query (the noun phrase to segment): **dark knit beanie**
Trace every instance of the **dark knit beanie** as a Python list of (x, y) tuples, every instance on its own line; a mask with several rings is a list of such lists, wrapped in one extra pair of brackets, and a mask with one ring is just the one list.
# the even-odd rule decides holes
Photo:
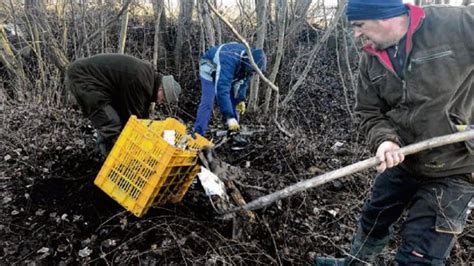
[(349, 0), (347, 5), (346, 14), (349, 21), (358, 20), (368, 20), (385, 19), (395, 17), (407, 13), (407, 9), (401, 0)]

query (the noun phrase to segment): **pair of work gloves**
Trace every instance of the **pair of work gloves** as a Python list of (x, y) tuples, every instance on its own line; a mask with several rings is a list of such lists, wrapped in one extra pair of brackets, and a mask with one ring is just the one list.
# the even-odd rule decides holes
[[(240, 126), (236, 118), (230, 118), (228, 119), (227, 119), (226, 123), (228, 130), (232, 132), (236, 132), (240, 131)], [(236, 111), (239, 112), (240, 116), (241, 115), (245, 114), (246, 108), (245, 102), (242, 101), (236, 105)]]

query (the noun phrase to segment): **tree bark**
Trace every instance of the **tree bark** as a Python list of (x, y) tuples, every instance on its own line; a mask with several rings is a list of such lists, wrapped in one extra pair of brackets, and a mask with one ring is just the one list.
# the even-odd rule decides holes
[[(99, 26), (100, 28), (104, 28), (105, 22), (104, 13), (104, 0), (98, 0), (99, 8), (100, 9), (99, 14)], [(105, 53), (107, 45), (106, 29), (101, 32), (100, 43), (100, 47), (101, 53)]]
[(185, 40), (185, 37), (187, 30), (190, 26), (192, 19), (193, 0), (181, 0), (180, 3), (180, 11), (178, 21), (178, 25), (177, 34), (174, 52), (175, 64), (177, 70), (180, 70), (182, 53), (183, 48)]
[[(216, 19), (213, 19), (215, 30), (216, 28), (216, 39), (217, 37), (216, 43), (222, 44), (222, 29), (220, 21), (218, 18), (214, 18)], [(214, 5), (217, 9), (217, 0), (214, 0)], [(206, 2), (209, 8), (209, 4), (206, 0)]]
[(16, 58), (11, 45), (8, 39), (4, 29), (3, 24), (0, 24), (0, 61), (10, 74), (10, 75), (14, 77), (14, 82), (6, 88), (10, 91), (6, 94), (9, 94), (14, 99), (19, 101), (23, 101), (25, 97), (23, 90), (26, 78), (21, 62)]
[[(380, 162), (376, 156), (363, 161), (329, 172), (295, 184), (265, 196), (258, 198), (242, 207), (234, 208), (228, 212), (233, 212), (245, 210), (253, 210), (267, 206), (271, 203), (296, 194), (300, 192), (305, 191), (310, 188), (316, 187), (329, 182), (348, 175), (377, 166)], [(433, 138), (417, 143), (406, 146), (400, 149), (400, 150), (405, 156), (417, 153), (421, 151), (431, 149), (442, 146), (474, 139), (474, 130), (471, 130)]]
[[(81, 26), (81, 32), (82, 38), (87, 39), (88, 33), (86, 25), (86, 15), (87, 17), (86, 8), (87, 4), (86, 0), (82, 0), (81, 13), (81, 19), (82, 17)], [(90, 46), (87, 42), (86, 44), (85, 51), (85, 55), (86, 57), (90, 56), (91, 52), (90, 51)]]
[(38, 65), (38, 69), (40, 74), (40, 82), (43, 82), (43, 87), (45, 87), (44, 84), (46, 77), (44, 67), (44, 61), (41, 48), (41, 42), (39, 34), (38, 26), (36, 22), (37, 18), (41, 16), (42, 12), (44, 9), (44, 4), (42, 0), (38, 1), (30, 0), (25, 0), (25, 8), (27, 23), (30, 32), (30, 36), (33, 50), (37, 58)]
[(119, 41), (118, 53), (122, 54), (125, 52), (125, 48), (127, 35), (128, 29), (127, 31), (128, 25), (128, 19), (129, 15), (127, 2), (132, 0), (123, 0), (124, 12), (121, 18), (121, 25)]
[(160, 46), (160, 34), (161, 30), (160, 26), (161, 18), (163, 12), (164, 6), (164, 1), (162, 0), (154, 0), (153, 5), (154, 3), (155, 21), (155, 27), (154, 25), (155, 32), (154, 37), (153, 58), (153, 65), (155, 70), (159, 69), (158, 68), (159, 56), (160, 56), (159, 52)]
[[(271, 73), (269, 79), (273, 84), (275, 82), (280, 66), (284, 51), (285, 28), (286, 24), (287, 10), (288, 5), (287, 0), (277, 0), (276, 10), (278, 10), (278, 23), (277, 21), (278, 34), (277, 51)], [(271, 98), (272, 94), (272, 90), (268, 88), (266, 91), (265, 95), (264, 114), (268, 114), (270, 107)]]
[[(267, 0), (255, 0), (256, 11), (257, 19), (257, 40), (254, 47), (264, 49), (264, 44), (267, 28)], [(258, 107), (259, 97), (259, 82), (260, 84), (259, 76), (254, 76), (251, 82), (249, 102), (249, 111), (253, 112), (257, 111)]]
[(212, 23), (211, 15), (209, 9), (208, 3), (206, 1), (202, 1), (201, 5), (202, 9), (202, 13), (201, 14), (204, 26), (205, 32), (206, 45), (206, 49), (210, 47), (212, 47), (216, 45), (215, 31), (213, 26)]
[(286, 32), (288, 37), (294, 35), (294, 33), (299, 32), (301, 32), (297, 29), (300, 29), (303, 24), (306, 23), (306, 15), (312, 2), (312, 0), (299, 0), (293, 2), (293, 7), (291, 17), (288, 22), (288, 26)]

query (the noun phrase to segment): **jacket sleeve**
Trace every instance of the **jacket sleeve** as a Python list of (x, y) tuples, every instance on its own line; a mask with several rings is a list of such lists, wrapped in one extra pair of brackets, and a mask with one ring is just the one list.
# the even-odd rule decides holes
[(215, 82), (216, 86), (216, 99), (219, 105), (222, 114), (225, 119), (234, 118), (234, 113), (231, 98), (232, 83), (234, 76), (235, 70), (238, 65), (239, 59), (230, 57), (224, 53), (219, 53), (214, 60), (216, 61), (216, 78)]
[(358, 120), (360, 129), (365, 133), (370, 148), (374, 153), (383, 141), (392, 141), (396, 143), (401, 147), (403, 143), (397, 132), (393, 124), (384, 114), (384, 110), (388, 107), (384, 104), (384, 100), (380, 98), (376, 90), (372, 85), (366, 71), (366, 63), (367, 57), (363, 55), (360, 65), (360, 71), (358, 81), (358, 87), (356, 93), (355, 113)]

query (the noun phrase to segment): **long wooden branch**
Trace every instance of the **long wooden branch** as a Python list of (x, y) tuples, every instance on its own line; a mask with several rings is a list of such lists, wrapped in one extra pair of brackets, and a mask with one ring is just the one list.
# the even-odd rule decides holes
[[(320, 175), (304, 181), (299, 182), (284, 189), (259, 198), (241, 207), (232, 209), (228, 212), (233, 212), (243, 210), (253, 210), (264, 207), (274, 202), (293, 195), (299, 192), (304, 191), (310, 188), (316, 187), (339, 178), (376, 166), (381, 163), (376, 156), (363, 161)], [(400, 150), (405, 156), (416, 153), (421, 151), (438, 147), (463, 141), (474, 140), (474, 130), (471, 130), (462, 132), (455, 133), (430, 139), (401, 148)]]
[(222, 21), (228, 26), (236, 37), (245, 45), (248, 56), (249, 56), (250, 62), (253, 67), (262, 80), (271, 88), (276, 92), (278, 92), (279, 88), (272, 82), (265, 77), (265, 76), (261, 71), (255, 62), (251, 52), (251, 49), (248, 43), (245, 38), (241, 36), (233, 26), (225, 19), (209, 1), (210, 0), (206, 0), (207, 4), (216, 15)]

